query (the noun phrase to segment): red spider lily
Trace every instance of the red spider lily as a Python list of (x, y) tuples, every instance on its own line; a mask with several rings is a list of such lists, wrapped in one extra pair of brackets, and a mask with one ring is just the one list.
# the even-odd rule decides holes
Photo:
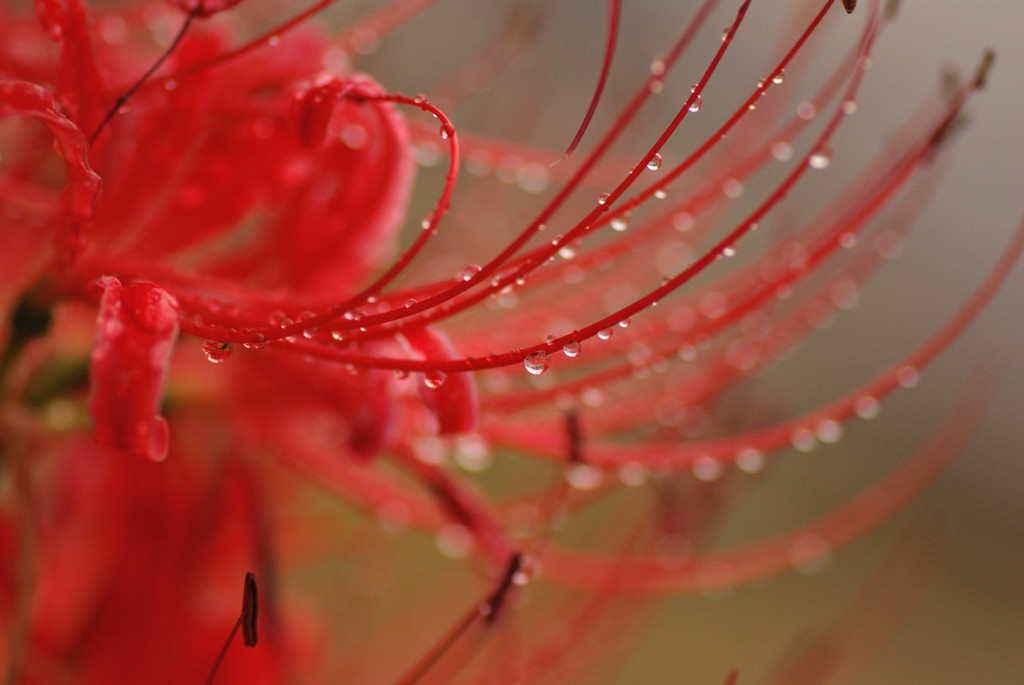
[[(723, 589), (821, 562), (833, 551), (880, 525), (934, 481), (981, 419), (985, 387), (915, 455), (863, 494), (792, 532), (732, 549), (709, 549), (707, 539), (732, 499), (740, 472), (758, 472), (774, 452), (837, 441), (852, 418), (872, 418), (887, 395), (917, 383), (919, 373), (966, 329), (1008, 276), (1024, 246), (1023, 225), (975, 294), (916, 350), (827, 405), (775, 422), (727, 419), (728, 393), (791, 350), (839, 309), (845, 309), (913, 224), (942, 169), (940, 154), (990, 69), (987, 55), (973, 78), (936, 93), (881, 154), (805, 221), (769, 232), (788, 200), (832, 162), (834, 140), (851, 116), (886, 14), (871, 1), (846, 56), (794, 106), (783, 106), (837, 2), (824, 0), (712, 132), (684, 156), (674, 146), (745, 30), (750, 1), (741, 2), (721, 41), (702, 57), (694, 44), (720, 2), (704, 0), (608, 125), (592, 123), (605, 104), (623, 8), (609, 0), (604, 58), (583, 121), (564, 155), (548, 150), (459, 132), (454, 113), (473, 100), (458, 84), (499, 78), (538, 30), (528, 9), (433, 97), (403, 95), (352, 69), (357, 53), (434, 4), (428, 0), (398, 0), (340, 32), (315, 23), (325, 0), (245, 41), (250, 2), (194, 0), (89, 11), (80, 0), (35, 0), (35, 15), (0, 8), (0, 114), (14, 122), (0, 144), (4, 237), (3, 469), (11, 494), (0, 513), (0, 592), (7, 671), (16, 682), (230, 682), (354, 681), (530, 683), (586, 676), (651, 610), (638, 596)], [(333, 587), (314, 613), (281, 581), (323, 553), (313, 484), (385, 525), (426, 531), (483, 581), (474, 601), (439, 584), (378, 633), (398, 637), (382, 660), (360, 625), (335, 626), (351, 598)], [(556, 463), (556, 479), (518, 477), (501, 489), (451, 467), (446, 449), (452, 443), (469, 471), (480, 470), (494, 449)], [(414, 159), (447, 161), (425, 217), (403, 231), (409, 210), (425, 201), (414, 193)], [(659, 128), (642, 125), (643, 108), (668, 92), (686, 62), (703, 66)], [(343, 559), (380, 560), (384, 534), (364, 526), (338, 552)], [(810, 649), (777, 682), (826, 676), (832, 668)], [(550, 605), (528, 597), (534, 581), (556, 594)], [(246, 577), (242, 614), (232, 632), (240, 578)], [(521, 199), (533, 191), (544, 201), (524, 215)], [(746, 186), (764, 189), (753, 203), (737, 203)], [(453, 622), (439, 633), (427, 616), (440, 612)], [(239, 628), (250, 651), (230, 647)], [(438, 275), (430, 258), (456, 266)], [(507, 217), (526, 217), (506, 234)]]

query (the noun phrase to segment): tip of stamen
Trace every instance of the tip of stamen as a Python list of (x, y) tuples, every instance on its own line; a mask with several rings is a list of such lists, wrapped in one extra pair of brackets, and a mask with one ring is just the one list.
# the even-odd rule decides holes
[(853, 12), (856, 6), (856, 0), (842, 0), (842, 3), (845, 9), (848, 14)]
[(984, 87), (988, 74), (994, 64), (995, 54), (994, 50), (988, 49), (983, 56), (982, 60), (975, 73), (973, 85), (976, 90), (980, 90)]

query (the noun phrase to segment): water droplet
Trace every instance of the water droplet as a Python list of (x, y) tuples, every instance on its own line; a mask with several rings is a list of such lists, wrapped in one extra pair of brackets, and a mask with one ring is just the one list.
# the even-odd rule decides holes
[(469, 265), (460, 270), (456, 276), (457, 280), (466, 281), (470, 281), (480, 270), (480, 266), (473, 264), (475, 265)]
[(270, 47), (278, 47), (281, 43), (281, 37), (277, 35), (273, 35), (268, 38), (267, 42)]
[(726, 257), (733, 257), (737, 254), (737, 250), (734, 246), (726, 246), (723, 250), (722, 254)]
[(629, 462), (621, 467), (618, 471), (619, 480), (628, 487), (638, 487), (644, 484), (647, 478), (647, 471), (641, 464), (634, 462)]
[(693, 113), (699, 112), (702, 108), (703, 103), (701, 95), (697, 95), (693, 101), (689, 106), (689, 111)]
[(527, 371), (535, 376), (543, 373), (550, 367), (550, 359), (548, 353), (542, 350), (537, 350), (527, 355), (524, 359), (524, 365)]
[(647, 162), (647, 168), (651, 171), (657, 171), (660, 167), (662, 163), (662, 158), (660, 154), (656, 154)]
[(776, 75), (772, 77), (772, 82), (775, 84), (780, 84), (784, 82), (785, 75), (784, 70), (780, 70)]
[(805, 535), (794, 542), (790, 547), (788, 552), (789, 560), (793, 567), (801, 573), (812, 574), (821, 572), (828, 565), (830, 554), (830, 549), (827, 542), (822, 538), (816, 535)]
[(443, 385), (447, 375), (444, 372), (436, 370), (431, 370), (424, 373), (424, 383), (428, 388), (437, 389)]
[(581, 352), (582, 346), (579, 341), (570, 341), (563, 346), (563, 353), (570, 358), (576, 358)]
[(723, 29), (721, 34), (721, 38), (723, 42), (728, 39), (728, 37), (732, 27), (731, 26), (727, 26), (727, 27)]
[(833, 419), (826, 419), (819, 423), (815, 429), (815, 435), (820, 442), (827, 444), (833, 444), (839, 442), (843, 436), (843, 427), (839, 422)]
[(787, 141), (777, 141), (771, 145), (771, 153), (774, 159), (778, 161), (787, 161), (793, 157), (793, 147)]
[(612, 337), (613, 333), (612, 329), (608, 328), (602, 330), (597, 333), (597, 337), (602, 340), (608, 340)]
[(734, 199), (741, 197), (744, 192), (744, 185), (739, 179), (727, 179), (722, 185), (722, 191), (725, 196)]
[(603, 479), (603, 472), (599, 469), (593, 466), (585, 464), (580, 464), (569, 469), (566, 474), (566, 479), (571, 487), (580, 490), (592, 490), (598, 487), (601, 483)]
[(619, 327), (624, 329), (628, 328), (631, 322), (629, 318), (625, 318), (618, 322)]
[(724, 472), (724, 467), (720, 462), (709, 456), (705, 455), (697, 458), (692, 465), (691, 472), (695, 478), (701, 481), (708, 482), (716, 480), (722, 476)]
[(818, 170), (826, 169), (830, 164), (832, 160), (832, 154), (830, 149), (823, 147), (811, 154), (808, 160), (808, 165), (812, 168)]
[(439, 134), (442, 140), (449, 140), (449, 133), (447, 128), (443, 124), (439, 130)]
[(801, 428), (794, 432), (791, 439), (792, 444), (795, 449), (801, 452), (810, 452), (815, 450), (817, 446), (817, 439), (812, 431), (806, 428)]
[(796, 111), (798, 117), (806, 121), (814, 119), (817, 113), (817, 109), (812, 103), (804, 101), (799, 104)]
[(230, 343), (213, 340), (207, 340), (203, 342), (202, 347), (204, 354), (209, 361), (213, 363), (221, 363), (225, 361), (231, 356), (232, 348)]
[(651, 62), (650, 71), (652, 75), (658, 76), (662, 75), (665, 71), (666, 67), (664, 63), (661, 59), (656, 59)]
[(464, 435), (457, 440), (453, 457), (456, 464), (465, 471), (472, 473), (480, 473), (485, 471), (493, 464), (493, 453), (488, 444), (483, 438), (477, 435)]
[(917, 369), (911, 366), (903, 366), (896, 371), (896, 379), (900, 386), (907, 388), (912, 388), (917, 386), (920, 380), (920, 374)]
[(842, 112), (847, 115), (851, 115), (857, 112), (858, 108), (858, 104), (855, 100), (849, 99), (843, 102), (841, 106)]
[(749, 447), (741, 450), (737, 453), (735, 459), (737, 467), (741, 470), (748, 473), (755, 473), (760, 471), (764, 468), (765, 460), (764, 454), (759, 450)]
[(627, 230), (629, 226), (629, 219), (623, 216), (615, 217), (616, 218), (611, 219), (610, 224), (611, 228), (615, 231), (619, 232), (623, 232)]
[(598, 198), (598, 204), (602, 205), (606, 204), (610, 197), (610, 193), (602, 193)]
[(880, 403), (876, 398), (869, 396), (863, 396), (856, 399), (854, 405), (855, 412), (861, 419), (872, 419), (877, 417), (880, 412)]
[(460, 525), (447, 525), (436, 536), (435, 543), (440, 552), (446, 557), (454, 559), (462, 559), (468, 557), (475, 545), (473, 536), (468, 529)]
[(576, 250), (571, 246), (567, 245), (559, 248), (558, 254), (562, 259), (566, 260), (570, 260), (575, 258), (576, 254)]
[(394, 369), (393, 372), (394, 377), (398, 380), (404, 380), (408, 378), (410, 374), (408, 370), (402, 369)]
[(667, 198), (668, 194), (666, 190), (659, 188), (654, 193), (654, 198), (661, 200)]

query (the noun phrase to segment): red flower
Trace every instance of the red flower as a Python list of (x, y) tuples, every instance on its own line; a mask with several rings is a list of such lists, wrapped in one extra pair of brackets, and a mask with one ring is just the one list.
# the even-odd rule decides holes
[[(590, 123), (606, 104), (622, 9), (610, 1), (603, 67), (588, 113), (559, 165), (554, 151), (461, 133), (438, 103), (459, 112), (471, 89), (498, 75), (537, 32), (536, 18), (524, 9), (434, 97), (406, 96), (352, 70), (356, 54), (433, 3), (398, 0), (348, 30), (332, 31), (312, 19), (328, 0), (243, 43), (250, 3), (182, 0), (89, 12), (80, 0), (35, 0), (36, 17), (0, 8), (0, 114), (15, 121), (0, 176), (0, 197), (7, 211), (0, 310), (8, 321), (1, 371), (10, 499), (0, 511), (0, 603), (9, 648), (0, 655), (13, 679), (29, 682), (283, 682), (361, 677), (402, 682), (537, 682), (586, 674), (614, 643), (633, 630), (648, 608), (636, 595), (720, 591), (794, 568), (815, 569), (836, 549), (886, 521), (934, 480), (970, 434), (986, 403), (977, 397), (916, 455), (857, 498), (788, 533), (732, 549), (709, 549), (707, 539), (731, 501), (738, 473), (760, 471), (771, 452), (837, 442), (853, 417), (872, 418), (886, 395), (917, 383), (920, 371), (957, 338), (1001, 285), (1024, 247), (1024, 226), (974, 296), (918, 349), (836, 400), (785, 420), (759, 420), (753, 400), (731, 417), (729, 393), (856, 301), (860, 287), (899, 245), (931, 189), (924, 171), (942, 150), (991, 64), (926, 105), (883, 154), (803, 223), (774, 217), (834, 159), (837, 133), (854, 111), (872, 48), (887, 19), (872, 2), (848, 53), (816, 87), (800, 88), (810, 44), (837, 3), (824, 1), (710, 135), (685, 156), (676, 145), (683, 125), (698, 111), (744, 29), (750, 2), (743, 2), (697, 78), (656, 129), (641, 125), (641, 110), (660, 93), (677, 92), (681, 58), (718, 3), (706, 0), (603, 132)], [(442, 550), (484, 579), (473, 601), (442, 586), (380, 632), (400, 655), (359, 674), (356, 653), (374, 654), (363, 626), (333, 618), (390, 582), (392, 546), (364, 524), (342, 546), (341, 555), (364, 570), (318, 594), (317, 616), (297, 608), (300, 571), (324, 555), (313, 485), (396, 530), (408, 526), (435, 534)], [(519, 475), (503, 485), (474, 479), (499, 449), (556, 463), (555, 483)], [(444, 174), (424, 174), (436, 197), (413, 194), (414, 157), (425, 166), (445, 158)], [(791, 673), (828, 673), (832, 663), (812, 650), (795, 660)], [(532, 580), (560, 589), (550, 605), (523, 603)], [(252, 652), (220, 649), (234, 623)], [(754, 236), (760, 224), (787, 223), (774, 237)], [(429, 620), (436, 613), (455, 621), (443, 636)], [(404, 231), (408, 211), (422, 206), (427, 215)], [(486, 659), (473, 658), (487, 637), (495, 646)], [(245, 600), (238, 623), (238, 581), (245, 577)], [(466, 472), (450, 467), (449, 446)], [(540, 193), (539, 210), (521, 199)]]

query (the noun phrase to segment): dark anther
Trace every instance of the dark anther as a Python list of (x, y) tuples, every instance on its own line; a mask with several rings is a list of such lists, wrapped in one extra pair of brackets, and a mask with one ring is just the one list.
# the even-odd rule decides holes
[(842, 0), (842, 3), (847, 13), (852, 13), (856, 6), (856, 0)]
[(500, 583), (488, 599), (485, 605), (488, 609), (485, 619), (488, 624), (492, 624), (495, 620), (502, 605), (513, 583), (515, 576), (521, 569), (523, 557), (521, 552), (516, 552), (511, 558), (505, 574)]
[(257, 644), (257, 632), (258, 598), (256, 578), (254, 572), (247, 572), (244, 580), (241, 622), (244, 646), (253, 647)]
[(985, 53), (979, 66), (975, 74), (973, 85), (975, 89), (979, 90), (983, 88), (988, 74), (991, 69), (995, 59), (995, 54), (993, 50), (989, 49)]

